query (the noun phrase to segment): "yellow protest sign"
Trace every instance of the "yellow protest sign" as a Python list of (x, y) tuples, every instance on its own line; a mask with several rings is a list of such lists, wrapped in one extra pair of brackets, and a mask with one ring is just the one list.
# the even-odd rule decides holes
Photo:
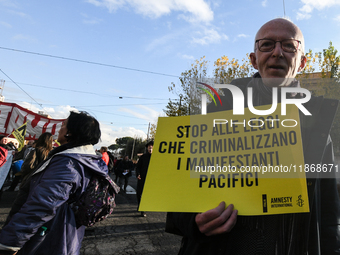
[(25, 136), (26, 134), (27, 122), (25, 123), (17, 129), (12, 132), (12, 135), (18, 140), (19, 144), (18, 151), (20, 152), (24, 146)]
[[(140, 205), (140, 211), (197, 212), (203, 212), (216, 207), (222, 201), (234, 205), (241, 215), (253, 215), (309, 212), (309, 206), (304, 167), (303, 152), (298, 109), (292, 105), (288, 105), (287, 115), (282, 116), (279, 109), (270, 115), (258, 116), (245, 109), (245, 115), (236, 116), (230, 111), (219, 112), (202, 115), (175, 117), (159, 117), (153, 152), (151, 159)], [(267, 109), (266, 105), (257, 109)]]

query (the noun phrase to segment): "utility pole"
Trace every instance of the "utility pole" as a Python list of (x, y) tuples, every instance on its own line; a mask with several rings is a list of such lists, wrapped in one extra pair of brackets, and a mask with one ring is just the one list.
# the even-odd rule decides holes
[(134, 152), (135, 142), (136, 138), (134, 138), (133, 146), (132, 150), (131, 159), (132, 161)]
[(182, 115), (181, 112), (181, 106), (182, 96), (180, 96), (180, 100), (179, 105), (178, 112), (177, 116), (181, 116)]
[(150, 127), (150, 122), (149, 122), (147, 136), (147, 143), (149, 141), (149, 137)]
[(284, 0), (283, 1), (283, 7), (284, 13), (284, 17), (286, 17), (285, 8), (285, 4)]
[(4, 98), (5, 99), (3, 95), (2, 95), (4, 87), (5, 82), (6, 81), (1, 79), (0, 82), (0, 102), (4, 102)]

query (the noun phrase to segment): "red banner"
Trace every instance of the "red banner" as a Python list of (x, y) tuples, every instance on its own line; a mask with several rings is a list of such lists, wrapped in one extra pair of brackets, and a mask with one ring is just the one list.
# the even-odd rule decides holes
[(52, 119), (38, 114), (24, 108), (14, 103), (10, 103), (0, 102), (0, 134), (8, 136), (16, 129), (28, 121), (25, 139), (27, 140), (32, 139), (37, 139), (42, 133), (49, 132), (53, 135), (54, 139), (56, 139), (60, 128), (62, 123), (66, 119)]

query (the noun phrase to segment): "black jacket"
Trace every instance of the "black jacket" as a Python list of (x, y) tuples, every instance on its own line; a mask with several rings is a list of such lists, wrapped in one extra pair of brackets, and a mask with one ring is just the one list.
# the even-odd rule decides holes
[(125, 175), (125, 176), (130, 177), (132, 175), (132, 171), (134, 168), (134, 166), (132, 162), (128, 160), (129, 161), (121, 160), (118, 165), (117, 168), (118, 173), (120, 177), (123, 177), (124, 176), (123, 174), (124, 170), (129, 170), (129, 173)]
[(149, 164), (151, 156), (151, 154), (147, 152), (148, 153), (143, 154), (140, 158), (137, 164), (136, 170), (136, 174), (137, 176), (140, 175), (141, 179), (141, 180), (144, 183), (146, 177)]

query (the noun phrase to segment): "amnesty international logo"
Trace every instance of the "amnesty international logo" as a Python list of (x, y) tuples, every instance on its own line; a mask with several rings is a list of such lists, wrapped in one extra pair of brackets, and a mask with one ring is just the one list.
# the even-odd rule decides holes
[(304, 205), (304, 200), (302, 199), (302, 195), (299, 195), (298, 197), (297, 204), (300, 208), (301, 207)]

